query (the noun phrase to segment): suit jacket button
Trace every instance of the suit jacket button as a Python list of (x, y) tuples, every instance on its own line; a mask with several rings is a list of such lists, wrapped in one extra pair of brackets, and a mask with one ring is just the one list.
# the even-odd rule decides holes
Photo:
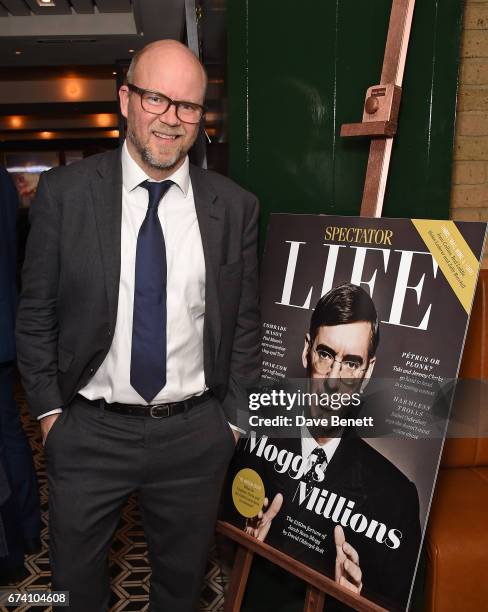
[(95, 371), (95, 370), (94, 368), (90, 368), (89, 373), (91, 375), (93, 375)]

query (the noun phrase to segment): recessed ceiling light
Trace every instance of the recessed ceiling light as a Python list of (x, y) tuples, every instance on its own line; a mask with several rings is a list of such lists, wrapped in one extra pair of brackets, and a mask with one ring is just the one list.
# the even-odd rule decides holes
[(83, 93), (83, 83), (80, 79), (72, 78), (65, 79), (64, 92), (67, 97), (72, 100), (77, 100), (81, 98)]
[(9, 122), (11, 127), (15, 128), (19, 128), (22, 127), (23, 123), (23, 118), (19, 116), (11, 116)]
[(51, 6), (55, 6), (55, 0), (37, 0), (37, 4), (42, 7)]
[(129, 49), (128, 52), (130, 53), (134, 53), (134, 49)]
[(113, 121), (113, 118), (111, 114), (106, 113), (103, 113), (95, 115), (95, 121), (98, 127), (109, 127), (115, 123), (116, 125), (117, 121), (118, 120)]
[(113, 70), (112, 75), (116, 75), (117, 73), (118, 72), (114, 71)]
[(21, 50), (17, 50), (16, 49), (15, 54), (18, 55), (22, 54), (22, 51)]

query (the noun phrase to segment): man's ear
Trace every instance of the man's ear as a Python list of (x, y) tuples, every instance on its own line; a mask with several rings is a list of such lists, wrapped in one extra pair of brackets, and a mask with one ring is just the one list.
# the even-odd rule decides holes
[(122, 85), (119, 90), (119, 97), (121, 113), (126, 119), (128, 115), (129, 95), (129, 90), (127, 85)]
[(362, 382), (360, 391), (363, 392), (368, 384), (373, 371), (376, 360), (376, 357), (372, 357), (369, 361), (368, 367), (365, 373), (365, 375)]
[(369, 363), (365, 376), (365, 378), (370, 378), (372, 374), (376, 360), (376, 357), (372, 357), (369, 361)]
[(302, 354), (302, 363), (304, 368), (308, 370), (308, 358), (310, 343), (310, 334), (306, 333), (304, 342), (304, 346)]

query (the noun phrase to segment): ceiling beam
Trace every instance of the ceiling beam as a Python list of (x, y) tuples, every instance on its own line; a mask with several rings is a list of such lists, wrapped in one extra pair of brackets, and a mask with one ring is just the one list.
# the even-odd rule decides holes
[(94, 12), (94, 6), (91, 0), (71, 0), (71, 4), (73, 7), (76, 13), (81, 14), (90, 14)]
[(127, 12), (131, 12), (131, 5), (129, 0), (95, 0), (97, 6), (101, 14), (102, 13), (108, 13)]
[(28, 7), (23, 0), (2, 0), (2, 3), (11, 15), (16, 16), (30, 16), (30, 11)]
[(22, 17), (12, 17), (0, 19), (0, 36), (22, 38), (34, 36), (43, 38), (50, 37), (57, 37), (61, 40), (73, 36), (88, 36), (92, 38), (96, 36), (133, 35), (137, 34), (133, 13), (102, 13), (104, 14), (62, 15), (53, 15)]
[(43, 16), (48, 15), (62, 15), (71, 14), (71, 8), (66, 0), (55, 0), (55, 5), (39, 6), (36, 0), (25, 0), (31, 10), (34, 14)]

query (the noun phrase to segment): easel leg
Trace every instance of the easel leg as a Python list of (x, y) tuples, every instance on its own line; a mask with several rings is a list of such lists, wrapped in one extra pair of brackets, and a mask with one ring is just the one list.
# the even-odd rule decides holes
[(225, 597), (224, 612), (239, 612), (242, 602), (254, 554), (243, 546), (239, 546), (236, 555), (229, 585), (228, 590)]
[(361, 209), (361, 216), (374, 217), (381, 217), (385, 189), (392, 148), (393, 138), (386, 138), (384, 139), (374, 139), (371, 141), (370, 150), (366, 174)]
[(325, 595), (324, 592), (320, 591), (314, 587), (308, 586), (306, 595), (304, 608), (304, 612), (323, 612)]

